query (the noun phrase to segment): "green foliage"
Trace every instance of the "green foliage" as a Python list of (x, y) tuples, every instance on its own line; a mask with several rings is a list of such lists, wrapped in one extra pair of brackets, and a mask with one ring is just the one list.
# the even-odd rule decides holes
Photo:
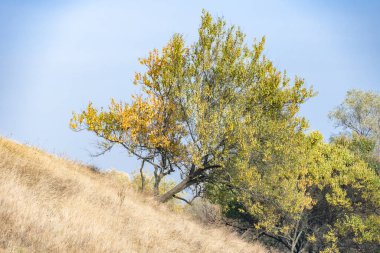
[[(208, 197), (213, 201), (222, 205), (227, 216), (238, 219), (255, 227), (258, 235), (274, 238), (284, 246), (293, 252), (299, 252), (306, 249), (314, 251), (348, 249), (365, 249), (376, 247), (380, 244), (378, 233), (378, 225), (380, 201), (380, 179), (360, 158), (341, 145), (334, 145), (323, 143), (320, 133), (312, 133), (304, 137), (303, 141), (285, 144), (288, 149), (279, 150), (275, 147), (272, 154), (277, 157), (285, 156), (281, 163), (276, 162), (263, 167), (250, 166), (240, 167), (229, 185), (219, 185), (222, 191), (213, 186), (209, 186)], [(229, 191), (226, 195), (221, 193)]]
[(349, 90), (342, 104), (330, 113), (329, 116), (335, 123), (337, 127), (343, 127), (347, 132), (331, 138), (332, 142), (346, 147), (367, 162), (371, 168), (380, 173), (380, 95), (373, 92), (366, 92), (358, 90)]
[(348, 130), (350, 134), (355, 133), (358, 135), (367, 137), (374, 140), (378, 146), (380, 143), (380, 95), (374, 92), (368, 91), (368, 92), (357, 90), (351, 90), (347, 92), (346, 97), (342, 104), (330, 113), (329, 116), (335, 123), (337, 127), (341, 127), (346, 130)]
[(345, 147), (351, 151), (357, 156), (361, 158), (368, 163), (369, 167), (375, 170), (379, 175), (380, 171), (380, 161), (378, 153), (376, 150), (376, 141), (372, 138), (361, 136), (355, 133), (354, 132), (351, 136), (347, 135), (341, 135), (335, 136), (331, 138), (331, 142), (337, 145), (341, 145), (341, 146)]
[(209, 13), (203, 11), (198, 40), (186, 48), (183, 36), (176, 34), (162, 50), (153, 50), (146, 58), (140, 59), (140, 63), (146, 67), (145, 73), (136, 73), (134, 83), (142, 87), (144, 95), (134, 98), (131, 104), (112, 102), (108, 110), (98, 110), (90, 104), (86, 110), (79, 114), (74, 114), (70, 126), (75, 130), (90, 130), (103, 139), (101, 147), (104, 151), (108, 150), (115, 144), (121, 145), (138, 158), (153, 165), (157, 188), (162, 178), (174, 172), (179, 172), (184, 180), (171, 190), (161, 196), (160, 200), (165, 202), (175, 194), (190, 186), (202, 184), (209, 180), (216, 180), (230, 168), (236, 168), (242, 153), (247, 156), (253, 150), (257, 150), (257, 155), (266, 159), (270, 159), (269, 151), (282, 140), (278, 135), (284, 129), (289, 129), (289, 133), (296, 132), (301, 133), (307, 124), (303, 119), (295, 117), (300, 105), (314, 93), (310, 90), (304, 87), (304, 81), (296, 77), (293, 83), (287, 76), (276, 69), (270, 60), (263, 55), (264, 45), (264, 38), (250, 47), (245, 42), (245, 36), (238, 27), (228, 26), (222, 18), (214, 20)]

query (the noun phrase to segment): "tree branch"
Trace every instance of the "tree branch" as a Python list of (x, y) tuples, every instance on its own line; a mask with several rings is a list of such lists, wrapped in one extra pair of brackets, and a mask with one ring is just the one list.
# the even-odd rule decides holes
[(174, 198), (184, 201), (186, 204), (191, 205), (193, 200), (193, 199), (190, 201), (184, 198), (180, 197), (176, 195), (173, 195), (173, 199)]

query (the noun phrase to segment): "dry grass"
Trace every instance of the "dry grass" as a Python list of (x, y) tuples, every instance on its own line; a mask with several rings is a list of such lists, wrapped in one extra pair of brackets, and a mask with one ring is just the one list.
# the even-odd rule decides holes
[(37, 149), (18, 144), (0, 137), (0, 251), (13, 252), (258, 252), (266, 252), (262, 246), (249, 244), (230, 233), (221, 229), (203, 227), (186, 217), (172, 212), (163, 206), (136, 193), (126, 187), (125, 181), (121, 175), (116, 173), (100, 173), (92, 170), (88, 167), (47, 154)]

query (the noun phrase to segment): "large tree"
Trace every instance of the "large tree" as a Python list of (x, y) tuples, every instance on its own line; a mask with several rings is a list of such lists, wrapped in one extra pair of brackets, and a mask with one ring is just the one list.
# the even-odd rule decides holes
[(295, 137), (302, 133), (306, 125), (305, 121), (296, 115), (301, 104), (313, 94), (311, 90), (304, 87), (304, 81), (296, 77), (293, 82), (284, 74), (277, 70), (271, 61), (263, 55), (264, 38), (251, 47), (246, 44), (244, 35), (238, 27), (228, 26), (222, 18), (214, 20), (209, 13), (203, 12), (197, 41), (187, 47), (182, 35), (176, 34), (163, 49), (151, 51), (146, 58), (140, 59), (140, 63), (146, 67), (143, 73), (136, 73), (134, 83), (141, 86), (143, 94), (139, 96), (134, 96), (131, 103), (111, 101), (108, 110), (97, 109), (90, 103), (82, 113), (72, 115), (71, 127), (75, 130), (89, 130), (103, 139), (100, 146), (103, 152), (110, 150), (115, 143), (122, 146), (139, 159), (153, 166), (156, 184), (156, 194), (159, 195), (158, 186), (162, 177), (175, 172), (180, 173), (182, 180), (174, 187), (158, 197), (163, 203), (187, 187), (201, 185), (210, 180), (215, 181), (231, 172), (230, 168), (237, 168), (241, 154), (252, 154), (252, 158), (267, 158), (269, 149), (278, 144), (280, 149), (286, 145), (277, 141)]

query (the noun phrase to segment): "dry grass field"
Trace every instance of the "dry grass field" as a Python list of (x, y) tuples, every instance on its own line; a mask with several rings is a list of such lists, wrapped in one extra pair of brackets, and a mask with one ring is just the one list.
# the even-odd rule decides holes
[(195, 222), (188, 217), (172, 212), (168, 208), (140, 195), (128, 187), (128, 178), (121, 173), (103, 173), (97, 172), (86, 166), (51, 155), (37, 149), (16, 143), (0, 137), (0, 252), (11, 252), (235, 252), (266, 252), (265, 248), (259, 245), (248, 244), (229, 232), (222, 229), (206, 227)]

